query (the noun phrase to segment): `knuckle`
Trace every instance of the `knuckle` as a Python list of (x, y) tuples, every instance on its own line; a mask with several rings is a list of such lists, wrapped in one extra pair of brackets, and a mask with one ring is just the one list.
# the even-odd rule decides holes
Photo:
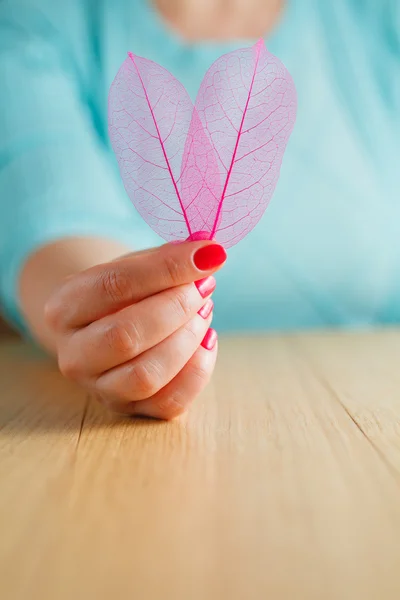
[(205, 323), (201, 322), (199, 323), (193, 319), (187, 323), (184, 327), (186, 337), (190, 339), (188, 341), (192, 342), (196, 346), (199, 344), (205, 332)]
[(82, 366), (71, 353), (60, 352), (58, 358), (58, 363), (59, 369), (62, 375), (66, 378), (75, 381), (79, 381), (82, 377)]
[(193, 312), (191, 300), (190, 295), (188, 291), (183, 289), (175, 291), (174, 298), (174, 306), (178, 314), (183, 317), (189, 318)]
[(108, 410), (118, 415), (124, 416), (131, 415), (133, 411), (131, 403), (100, 392), (96, 392), (94, 395), (95, 399)]
[(177, 259), (172, 256), (168, 255), (164, 257), (164, 269), (166, 276), (169, 285), (176, 285), (181, 283), (182, 275), (182, 269), (181, 265)]
[(190, 365), (190, 371), (192, 378), (198, 382), (199, 387), (203, 387), (209, 380), (211, 375), (210, 370), (204, 365), (199, 362), (197, 362)]
[(155, 399), (157, 407), (157, 411), (164, 420), (171, 420), (178, 417), (186, 412), (192, 402), (205, 386), (208, 382), (210, 378), (210, 373), (208, 369), (200, 363), (196, 363), (190, 366), (190, 373), (192, 377), (196, 382), (193, 388), (191, 395), (186, 395), (180, 390), (176, 390), (174, 393)]
[(47, 300), (44, 307), (44, 318), (45, 322), (49, 328), (55, 331), (60, 330), (66, 327), (68, 323), (67, 315), (69, 315), (71, 303), (69, 299), (74, 288), (73, 283), (73, 276), (66, 277), (61, 285)]
[(116, 266), (101, 273), (100, 278), (100, 287), (102, 292), (113, 302), (121, 302), (124, 298), (129, 293), (131, 285), (130, 280), (125, 270)]
[(62, 303), (60, 301), (58, 296), (56, 296), (47, 301), (44, 308), (44, 318), (47, 325), (50, 329), (55, 330), (60, 329), (63, 316), (64, 312)]
[(140, 340), (136, 325), (130, 322), (128, 329), (125, 324), (121, 322), (114, 322), (105, 330), (105, 341), (109, 348), (114, 351), (119, 355), (128, 356), (132, 357), (139, 352)]
[(165, 420), (171, 420), (178, 417), (187, 411), (187, 404), (183, 400), (179, 398), (179, 395), (170, 394), (157, 401), (157, 407), (159, 415)]
[(130, 383), (135, 391), (135, 395), (141, 399), (147, 399), (154, 395), (161, 387), (159, 370), (149, 361), (140, 361), (131, 366), (130, 377)]

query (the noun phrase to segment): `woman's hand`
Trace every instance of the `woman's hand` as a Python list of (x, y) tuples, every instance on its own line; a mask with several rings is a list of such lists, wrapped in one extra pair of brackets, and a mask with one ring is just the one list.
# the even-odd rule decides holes
[(215, 287), (215, 279), (210, 275), (226, 261), (226, 252), (218, 244), (207, 242), (191, 242), (180, 244), (168, 244), (158, 248), (126, 256), (114, 261), (96, 266), (71, 277), (53, 294), (45, 306), (46, 321), (54, 337), (60, 370), (66, 376), (93, 390), (105, 404), (118, 412), (169, 419), (181, 414), (206, 385), (213, 371), (217, 352), (216, 332), (210, 328), (213, 305), (210, 297)]

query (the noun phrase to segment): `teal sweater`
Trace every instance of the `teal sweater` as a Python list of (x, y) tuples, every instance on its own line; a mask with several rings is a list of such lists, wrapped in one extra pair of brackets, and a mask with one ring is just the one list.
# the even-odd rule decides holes
[[(265, 43), (286, 64), (296, 83), (299, 101), (297, 122), (285, 156), (277, 189), (263, 219), (246, 239), (230, 250), (227, 264), (218, 276), (215, 325), (219, 329), (281, 329), (328, 326), (366, 326), (377, 323), (400, 322), (400, 3), (396, 0), (288, 0), (284, 17)], [(121, 240), (135, 250), (161, 241), (143, 222), (126, 196), (107, 135), (107, 96), (110, 85), (128, 50), (162, 64), (184, 83), (193, 98), (206, 69), (221, 53), (253, 42), (245, 39), (231, 44), (186, 44), (171, 32), (150, 8), (149, 0), (1, 0), (0, 13), (0, 301), (7, 318), (23, 328), (17, 300), (18, 275), (25, 260), (36, 248), (60, 237), (91, 235)]]

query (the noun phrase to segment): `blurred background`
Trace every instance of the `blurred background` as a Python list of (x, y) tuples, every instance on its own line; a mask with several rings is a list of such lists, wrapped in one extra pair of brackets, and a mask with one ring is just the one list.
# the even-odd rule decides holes
[(42, 247), (66, 238), (91, 236), (116, 241), (128, 250), (157, 245), (163, 241), (145, 224), (131, 204), (124, 189), (108, 137), (107, 102), (109, 88), (128, 50), (161, 64), (177, 76), (194, 99), (205, 71), (221, 54), (253, 43), (260, 35), (265, 38), (268, 49), (284, 63), (295, 81), (298, 98), (297, 121), (284, 158), (279, 181), (266, 214), (254, 230), (229, 252), (229, 261), (219, 275), (215, 298), (215, 326), (221, 331), (282, 330), (327, 327), (367, 327), (400, 322), (400, 260), (398, 228), (400, 174), (399, 168), (399, 3), (395, 0), (233, 0), (105, 0), (96, 4), (88, 0), (72, 0), (62, 4), (47, 0), (1, 0), (0, 5), (0, 153), (0, 298), (5, 318), (23, 332), (35, 319), (46, 294), (60, 278), (61, 261), (80, 271), (93, 260), (81, 250), (72, 255), (58, 254), (58, 263), (44, 263), (26, 275), (28, 282), (20, 295), (21, 274), (30, 257)]

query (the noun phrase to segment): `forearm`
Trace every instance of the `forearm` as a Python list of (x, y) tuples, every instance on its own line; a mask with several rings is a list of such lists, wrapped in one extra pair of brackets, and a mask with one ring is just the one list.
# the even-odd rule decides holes
[(55, 342), (53, 334), (47, 327), (44, 316), (44, 307), (49, 297), (67, 277), (101, 263), (110, 261), (130, 250), (126, 246), (113, 241), (97, 238), (71, 238), (62, 239), (41, 248), (29, 257), (22, 270), (19, 282), (19, 302), (22, 312), (31, 331), (38, 343), (51, 352), (55, 352)]

